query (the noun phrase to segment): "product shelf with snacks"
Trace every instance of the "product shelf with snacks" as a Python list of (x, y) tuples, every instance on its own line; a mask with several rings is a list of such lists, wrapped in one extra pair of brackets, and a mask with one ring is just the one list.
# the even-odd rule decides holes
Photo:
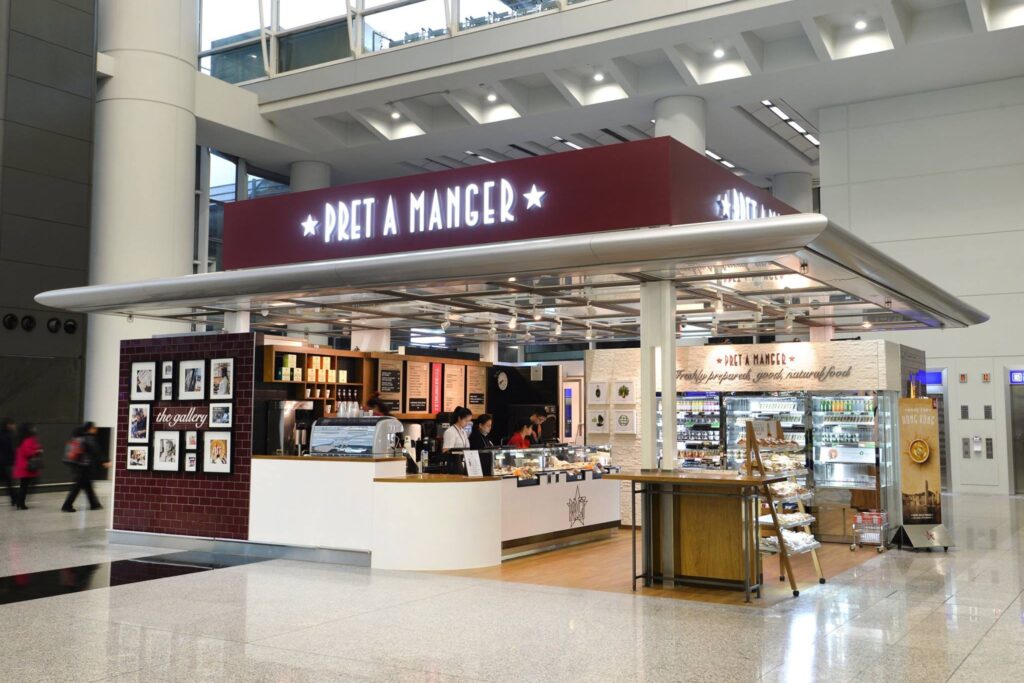
[(312, 401), (317, 407), (317, 416), (332, 416), (343, 403), (361, 404), (367, 396), (367, 382), (372, 374), (369, 369), (369, 360), (364, 353), (301, 345), (267, 344), (262, 347), (256, 358), (261, 365), (260, 375), (264, 387), (284, 389), (286, 399), (300, 401)]
[[(721, 448), (721, 403), (719, 394), (712, 392), (679, 392), (676, 398), (676, 430), (677, 452), (681, 461), (686, 459), (685, 453), (698, 451), (709, 454), (705, 457), (714, 457)], [(657, 395), (657, 458), (661, 460), (666, 429), (662, 405), (662, 396), (660, 391)], [(677, 466), (685, 466), (681, 463)]]

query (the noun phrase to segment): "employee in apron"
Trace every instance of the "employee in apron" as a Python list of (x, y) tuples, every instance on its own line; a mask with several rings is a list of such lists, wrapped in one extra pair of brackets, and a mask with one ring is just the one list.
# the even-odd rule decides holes
[(471, 411), (459, 405), (451, 414), (452, 423), (443, 434), (442, 443), (442, 453), (447, 453), (453, 450), (462, 450), (469, 449), (469, 441), (466, 432), (466, 427), (468, 426), (472, 416)]

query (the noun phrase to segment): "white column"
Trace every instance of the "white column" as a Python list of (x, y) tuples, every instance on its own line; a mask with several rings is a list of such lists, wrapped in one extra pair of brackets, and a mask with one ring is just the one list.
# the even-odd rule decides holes
[(772, 178), (772, 194), (776, 198), (802, 213), (813, 213), (812, 175), (808, 173), (793, 172), (776, 174)]
[(240, 311), (238, 312), (225, 312), (224, 317), (223, 331), (229, 333), (248, 333), (250, 330), (250, 313), (246, 311)]
[[(331, 167), (327, 163), (315, 161), (297, 161), (290, 164), (290, 192), (297, 192), (331, 187)], [(316, 334), (329, 331), (329, 325), (321, 323), (315, 323), (306, 325), (289, 325), (288, 329), (292, 331), (298, 330), (308, 337), (311, 344), (325, 345), (329, 344), (329, 338), (323, 334)]]
[(479, 348), (480, 360), (485, 362), (496, 363), (498, 362), (498, 341), (485, 341), (479, 343)]
[(353, 329), (351, 335), (351, 349), (367, 352), (386, 352), (390, 351), (390, 328), (381, 328), (377, 329)]
[(290, 166), (290, 191), (295, 192), (331, 187), (331, 168), (329, 164), (317, 161), (295, 161)]
[(706, 104), (702, 98), (693, 96), (673, 96), (657, 100), (654, 107), (655, 119), (655, 137), (669, 136), (703, 155), (706, 149), (705, 139), (706, 133)]
[[(197, 46), (196, 2), (192, 0), (100, 0), (97, 10), (97, 49), (114, 57), (116, 75), (99, 81), (96, 99), (90, 254), (90, 284), (102, 284), (183, 275), (192, 273), (195, 193), (196, 125), (194, 111)], [(122, 339), (147, 337), (157, 333), (189, 332), (187, 325), (140, 320), (129, 326), (124, 319), (91, 314), (88, 324), (85, 384), (85, 418), (103, 426), (116, 426), (119, 343)]]
[(641, 284), (640, 324), (641, 328), (641, 460), (643, 468), (657, 468), (657, 438), (656, 434), (657, 392), (661, 390), (663, 416), (673, 416), (673, 419), (664, 419), (662, 459), (662, 469), (672, 469), (675, 464), (677, 449), (673, 430), (668, 426), (674, 423), (676, 412), (675, 376), (676, 370), (676, 292), (673, 282), (662, 281)]

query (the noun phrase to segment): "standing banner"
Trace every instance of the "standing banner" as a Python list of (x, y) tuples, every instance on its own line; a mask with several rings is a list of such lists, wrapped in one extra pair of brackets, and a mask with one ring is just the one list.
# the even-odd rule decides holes
[(941, 523), (941, 497), (940, 460), (937, 407), (931, 398), (900, 398), (899, 403), (900, 437), (900, 466), (903, 521), (904, 525)]

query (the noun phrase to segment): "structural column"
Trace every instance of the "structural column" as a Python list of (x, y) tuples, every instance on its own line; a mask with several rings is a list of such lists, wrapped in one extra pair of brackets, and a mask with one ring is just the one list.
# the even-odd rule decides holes
[[(299, 192), (326, 188), (331, 186), (331, 168), (329, 164), (318, 161), (297, 161), (290, 164), (290, 192)], [(330, 325), (321, 323), (314, 323), (306, 325), (289, 325), (288, 329), (293, 332), (298, 332), (309, 339), (310, 344), (329, 345), (329, 338), (323, 333), (329, 331)]]
[[(195, 91), (197, 48), (196, 2), (192, 0), (100, 0), (97, 9), (97, 50), (114, 58), (114, 75), (99, 82), (95, 111), (95, 133), (90, 255), (90, 285), (186, 275), (193, 272), (196, 146)], [(138, 320), (131, 326), (123, 319), (91, 314), (88, 324), (84, 417), (106, 427), (116, 427), (119, 344), (122, 339), (148, 337), (157, 333), (189, 332), (190, 327), (173, 323)]]
[(673, 96), (657, 100), (654, 107), (655, 121), (655, 136), (669, 136), (703, 155), (706, 149), (706, 103), (702, 98), (693, 96)]

